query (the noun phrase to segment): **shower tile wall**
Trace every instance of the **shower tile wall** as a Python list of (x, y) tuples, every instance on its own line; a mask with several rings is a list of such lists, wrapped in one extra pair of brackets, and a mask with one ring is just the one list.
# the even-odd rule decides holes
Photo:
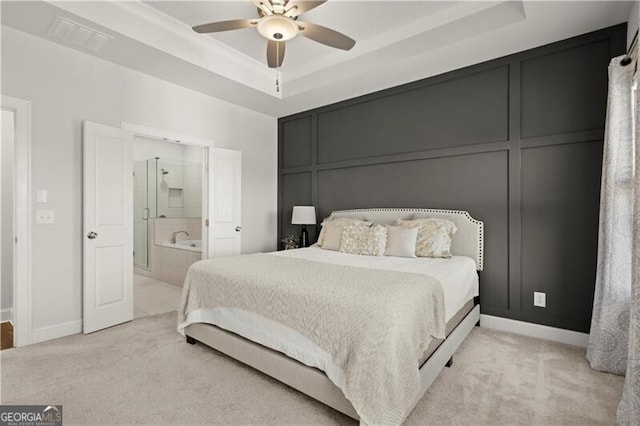
[(158, 216), (171, 218), (184, 217), (201, 217), (202, 207), (201, 201), (202, 195), (202, 168), (201, 164), (175, 164), (160, 161), (158, 164), (158, 177), (159, 181), (158, 190)]
[(138, 161), (134, 163), (134, 265), (142, 267), (146, 267), (148, 263), (147, 244), (148, 232), (146, 222), (143, 218), (144, 210), (147, 205), (147, 161)]
[(202, 214), (202, 164), (188, 164), (184, 166), (184, 177), (185, 181), (184, 192), (184, 217), (200, 217)]

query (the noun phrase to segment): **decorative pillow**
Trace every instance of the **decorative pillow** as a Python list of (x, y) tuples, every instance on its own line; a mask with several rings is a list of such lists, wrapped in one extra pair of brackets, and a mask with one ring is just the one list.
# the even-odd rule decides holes
[(387, 240), (387, 230), (385, 226), (379, 225), (370, 226), (359, 224), (353, 224), (345, 227), (343, 232), (339, 251), (346, 253), (373, 256), (383, 256)]
[(322, 227), (317, 242), (317, 244), (321, 247), (323, 246), (325, 235), (325, 230), (326, 224), (331, 223), (343, 227), (347, 225), (356, 224), (363, 224), (368, 226), (372, 225), (372, 222), (368, 222), (363, 220), (365, 218), (333, 218), (329, 217), (324, 219), (321, 225)]
[(329, 222), (323, 227), (323, 231), (325, 231), (324, 240), (320, 247), (324, 249), (332, 250), (336, 251), (340, 249), (343, 232), (343, 226)]
[(416, 244), (416, 250), (415, 254), (420, 257), (436, 257), (447, 258), (451, 257), (450, 247), (453, 235), (457, 232), (457, 227), (449, 220), (433, 218), (423, 218), (425, 219), (407, 220), (397, 219), (396, 224), (403, 227), (416, 228), (419, 230)]
[(415, 227), (391, 226), (386, 226), (387, 232), (387, 242), (384, 254), (385, 256), (408, 257), (416, 258), (416, 246), (419, 228)]

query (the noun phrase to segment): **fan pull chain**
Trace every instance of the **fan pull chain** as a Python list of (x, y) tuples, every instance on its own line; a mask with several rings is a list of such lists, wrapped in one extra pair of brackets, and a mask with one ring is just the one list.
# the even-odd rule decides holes
[(276, 59), (277, 63), (276, 72), (276, 92), (280, 94), (280, 84), (279, 79), (280, 81), (280, 75), (279, 68), (281, 64), (279, 62), (280, 58), (279, 51), (280, 43), (276, 43)]

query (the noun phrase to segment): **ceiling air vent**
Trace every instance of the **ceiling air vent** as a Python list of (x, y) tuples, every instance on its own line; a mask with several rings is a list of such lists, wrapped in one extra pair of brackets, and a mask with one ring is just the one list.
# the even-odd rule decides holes
[(64, 17), (56, 16), (47, 34), (52, 37), (95, 53), (99, 52), (105, 43), (114, 37), (110, 36)]

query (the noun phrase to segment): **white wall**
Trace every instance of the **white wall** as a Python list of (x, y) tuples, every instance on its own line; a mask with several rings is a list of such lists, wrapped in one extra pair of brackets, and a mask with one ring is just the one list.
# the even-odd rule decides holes
[(12, 319), (11, 315), (13, 304), (13, 250), (14, 246), (13, 241), (13, 187), (14, 183), (13, 179), (14, 135), (14, 112), (2, 110), (2, 116), (1, 121), (2, 125), (1, 144), (0, 151), (1, 149), (1, 184), (0, 188), (1, 196), (1, 207), (2, 211), (0, 225), (2, 229), (1, 251), (1, 281), (0, 306), (2, 313), (0, 316), (0, 320), (7, 320)]
[[(32, 189), (44, 188), (49, 190), (49, 201), (46, 208), (55, 210), (57, 222), (53, 225), (33, 225), (32, 250), (32, 312), (34, 333), (45, 338), (79, 329), (81, 317), (82, 261), (82, 121), (87, 120), (119, 127), (122, 121), (212, 140), (219, 147), (241, 150), (243, 154), (243, 248), (244, 253), (276, 249), (277, 163), (277, 123), (275, 118), (265, 116), (202, 94), (96, 58), (31, 35), (2, 26), (2, 94), (32, 101)], [(33, 200), (35, 209), (44, 207)]]
[(134, 161), (138, 161), (152, 159), (156, 157), (181, 161), (194, 162), (202, 162), (203, 154), (203, 149), (200, 147), (172, 142), (136, 136), (134, 139), (133, 150), (133, 157)]

